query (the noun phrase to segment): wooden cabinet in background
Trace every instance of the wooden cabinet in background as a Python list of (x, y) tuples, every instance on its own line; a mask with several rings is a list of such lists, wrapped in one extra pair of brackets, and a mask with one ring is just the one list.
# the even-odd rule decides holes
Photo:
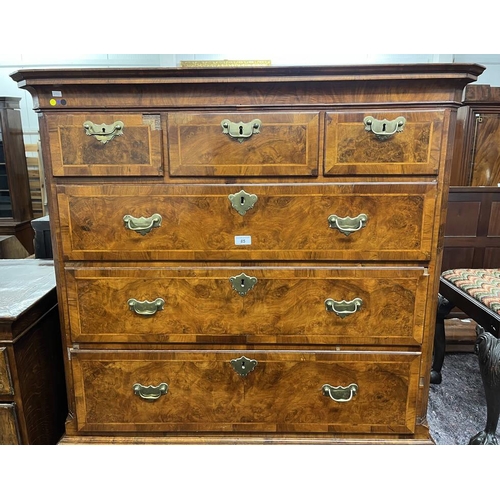
[(457, 126), (452, 171), (450, 182), (450, 186), (493, 186), (497, 187), (500, 183), (500, 87), (492, 87), (488, 85), (471, 84), (467, 86), (464, 93), (463, 106), (457, 111)]
[(0, 235), (15, 235), (29, 253), (33, 255), (33, 230), (30, 222), (33, 217), (29, 181), (19, 106), (20, 98), (8, 97), (0, 97)]
[(446, 219), (442, 270), (461, 268), (500, 268), (500, 189), (493, 187), (472, 187), (451, 187), (449, 192), (447, 218)]
[(30, 444), (37, 445), (49, 445), (57, 443), (64, 431), (64, 424), (67, 414), (67, 401), (65, 389), (63, 359), (53, 261), (33, 259), (0, 259), (0, 445)]

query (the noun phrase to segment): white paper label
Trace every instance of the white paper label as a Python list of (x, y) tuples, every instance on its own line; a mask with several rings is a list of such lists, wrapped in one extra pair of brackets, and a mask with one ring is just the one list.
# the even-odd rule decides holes
[(251, 245), (251, 236), (235, 236), (235, 245)]
[(52, 91), (52, 96), (55, 97), (62, 97), (62, 91)]

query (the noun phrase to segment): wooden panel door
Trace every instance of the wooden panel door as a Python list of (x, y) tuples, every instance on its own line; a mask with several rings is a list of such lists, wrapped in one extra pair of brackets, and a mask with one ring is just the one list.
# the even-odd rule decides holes
[(477, 113), (475, 117), (475, 138), (472, 155), (471, 182), (471, 186), (497, 186), (500, 182), (500, 113)]

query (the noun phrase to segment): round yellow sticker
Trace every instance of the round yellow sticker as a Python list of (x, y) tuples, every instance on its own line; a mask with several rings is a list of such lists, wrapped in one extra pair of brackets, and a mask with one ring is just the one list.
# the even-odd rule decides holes
[(55, 106), (57, 103), (58, 102), (54, 99), (50, 99), (49, 103), (50, 103), (51, 106)]

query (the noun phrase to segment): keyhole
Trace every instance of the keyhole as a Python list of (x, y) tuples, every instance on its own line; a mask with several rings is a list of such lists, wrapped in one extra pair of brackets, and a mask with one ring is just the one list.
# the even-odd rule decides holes
[(243, 126), (239, 126), (239, 134), (242, 135), (243, 135)]
[(386, 126), (385, 122), (382, 126), (382, 131), (385, 132), (386, 130)]
[(245, 203), (245, 197), (243, 196), (241, 196), (240, 203), (242, 205), (246, 204)]
[(241, 367), (244, 371), (245, 369), (245, 361), (242, 361), (241, 363)]
[(105, 128), (102, 128), (102, 132), (105, 133)]
[(241, 280), (241, 287), (244, 288), (245, 286), (245, 280), (243, 277)]

